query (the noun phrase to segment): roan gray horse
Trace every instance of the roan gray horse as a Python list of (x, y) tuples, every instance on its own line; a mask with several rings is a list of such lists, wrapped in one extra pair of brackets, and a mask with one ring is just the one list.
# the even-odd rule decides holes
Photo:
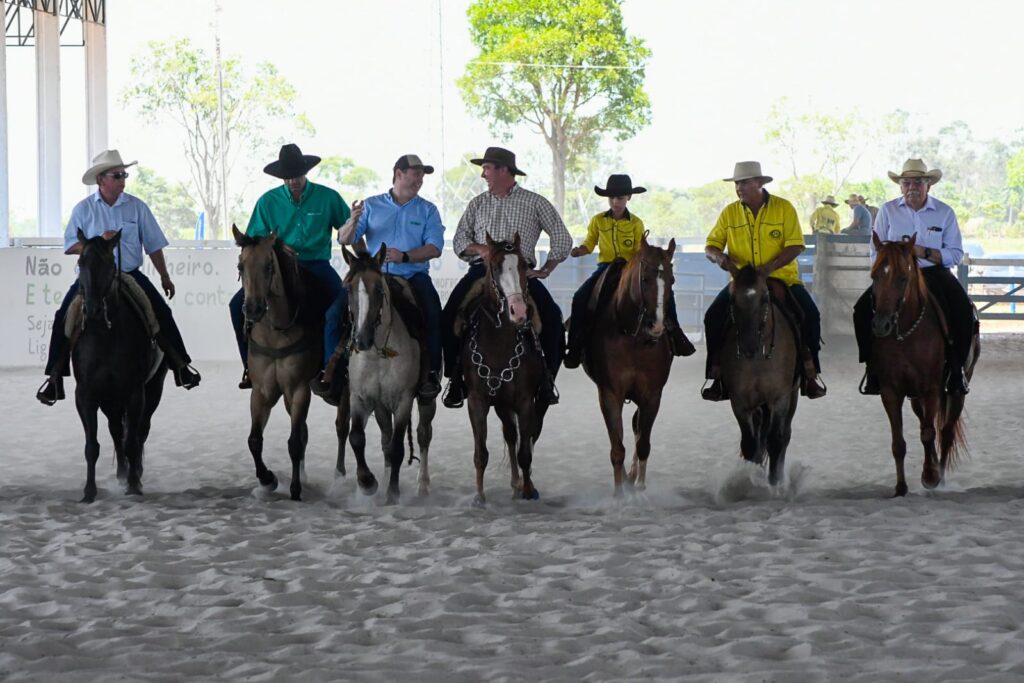
[[(386, 466), (391, 468), (386, 503), (395, 505), (399, 497), (399, 475), (404, 457), (404, 438), (408, 435), (411, 461), (413, 457), (411, 428), (412, 408), (420, 376), (420, 343), (410, 333), (406, 320), (398, 311), (399, 301), (404, 296), (408, 309), (415, 306), (412, 292), (401, 278), (383, 274), (380, 269), (387, 251), (383, 243), (376, 255), (355, 255), (344, 249), (343, 256), (350, 269), (343, 282), (349, 293), (349, 311), (352, 321), (348, 392), (341, 399), (338, 409), (336, 427), (339, 441), (336, 474), (345, 476), (344, 443), (347, 435), (357, 462), (357, 483), (364, 494), (371, 495), (377, 491), (377, 482), (365, 459), (365, 426), (372, 412), (380, 429)], [(419, 417), (416, 429), (420, 463), (418, 495), (427, 495), (429, 491), (428, 453), (432, 434), (432, 421), (436, 411), (436, 399), (418, 400)]]

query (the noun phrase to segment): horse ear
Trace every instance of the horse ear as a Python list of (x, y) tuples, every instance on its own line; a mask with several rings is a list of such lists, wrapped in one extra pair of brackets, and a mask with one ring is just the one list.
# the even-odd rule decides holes
[(517, 232), (514, 237), (513, 244), (517, 252), (521, 252), (520, 246), (521, 244), (521, 238), (519, 233)]
[(641, 238), (641, 245), (647, 245), (649, 244), (648, 239), (649, 233), (650, 235), (650, 230), (645, 230)]
[(121, 240), (122, 232), (121, 230), (117, 230), (113, 238), (109, 241), (109, 245), (112, 252), (117, 246), (118, 246)]
[(494, 247), (495, 243), (490, 234), (489, 231), (485, 231), (485, 235), (487, 244), (490, 247)]
[(873, 244), (876, 249), (881, 248), (882, 242), (878, 236), (877, 232), (872, 231), (872, 240)]
[(77, 238), (80, 243), (84, 243), (87, 241), (87, 237), (81, 228), (77, 228)]
[(382, 242), (378, 251), (375, 257), (379, 265), (383, 265), (385, 261), (387, 254), (387, 247), (386, 243)]
[(232, 233), (234, 237), (236, 245), (240, 247), (246, 246), (247, 242), (247, 237), (242, 232), (238, 230), (237, 226), (233, 222), (232, 227)]
[(915, 247), (917, 235), (916, 232), (910, 236), (908, 241), (911, 248)]
[(278, 236), (277, 229), (273, 229), (269, 234), (266, 239), (267, 244), (273, 247), (277, 240)]
[(674, 253), (676, 248), (676, 243), (674, 237), (670, 241), (667, 248), (667, 252), (670, 259)]

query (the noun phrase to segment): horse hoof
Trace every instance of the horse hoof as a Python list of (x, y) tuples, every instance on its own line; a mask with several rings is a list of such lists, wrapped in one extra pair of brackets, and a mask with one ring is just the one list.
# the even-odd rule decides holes
[(137, 484), (130, 484), (126, 487), (125, 494), (131, 496), (141, 496), (143, 493), (141, 485)]
[(425, 498), (429, 497), (429, 487), (426, 485), (422, 485), (418, 487), (417, 498)]
[(522, 496), (524, 500), (539, 500), (540, 496), (539, 492), (535, 487), (528, 492), (524, 492)]
[(479, 509), (486, 509), (486, 500), (482, 494), (477, 494), (474, 498), (473, 503), (473, 507)]
[(930, 476), (927, 474), (922, 474), (921, 481), (923, 486), (927, 489), (932, 490), (938, 487), (942, 481), (941, 475), (937, 474)]
[(389, 506), (393, 506), (398, 504), (400, 496), (397, 492), (393, 493), (389, 491), (386, 496), (385, 505)]
[(908, 487), (904, 484), (900, 484), (896, 486), (895, 491), (893, 497), (905, 497), (908, 491)]
[(292, 491), (290, 495), (292, 501), (300, 502), (301, 500), (301, 492), (293, 491)]
[(259, 479), (261, 485), (267, 493), (275, 491), (278, 486), (278, 479), (272, 472), (268, 471), (268, 476)]
[(344, 469), (340, 470), (336, 469), (334, 472), (334, 478), (337, 479), (342, 479), (346, 478), (346, 472)]
[(358, 483), (359, 487), (363, 494), (368, 496), (373, 495), (378, 491), (378, 481), (371, 475), (368, 477), (359, 479)]
[(86, 492), (80, 502), (86, 504), (90, 504), (94, 502), (96, 497), (96, 493), (94, 492), (90, 493)]

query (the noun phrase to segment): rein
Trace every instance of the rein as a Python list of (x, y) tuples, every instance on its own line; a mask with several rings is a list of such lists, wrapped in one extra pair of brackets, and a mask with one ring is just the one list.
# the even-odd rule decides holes
[[(906, 298), (907, 289), (910, 283), (909, 277), (906, 283), (905, 283), (895, 310), (890, 319), (894, 327), (894, 336), (897, 342), (901, 343), (911, 336), (918, 327), (924, 318), (927, 310), (927, 296), (919, 296), (921, 303), (920, 311), (917, 318), (906, 332), (901, 333), (899, 327), (899, 321)], [(915, 272), (912, 262), (907, 268), (908, 272), (913, 276), (919, 275)], [(877, 314), (874, 297), (872, 295), (872, 316)]]
[[(391, 303), (391, 296), (390, 289), (382, 273), (381, 280), (383, 302), (372, 325), (374, 329), (380, 326), (382, 320), (384, 308), (390, 308), (392, 313), (382, 346), (378, 346), (374, 340), (373, 347), (381, 358), (392, 358), (398, 356), (398, 352), (388, 346), (394, 323), (394, 319), (397, 313)], [(350, 334), (347, 351), (351, 354), (360, 352), (355, 345), (355, 334)], [(353, 330), (355, 329), (355, 322), (352, 307), (349, 306), (348, 314), (350, 323)]]
[[(636, 328), (631, 332), (627, 329), (623, 329), (623, 333), (633, 337), (639, 336), (645, 322), (649, 320), (653, 317), (647, 309), (644, 297), (643, 282), (643, 267), (647, 265), (647, 261), (641, 258), (637, 270), (637, 286), (639, 294), (640, 307), (637, 317)], [(659, 274), (655, 280), (661, 280), (660, 269), (659, 267)]]

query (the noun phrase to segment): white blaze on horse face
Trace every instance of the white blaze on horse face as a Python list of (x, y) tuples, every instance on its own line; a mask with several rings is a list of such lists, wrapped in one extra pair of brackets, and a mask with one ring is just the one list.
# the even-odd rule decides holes
[(656, 286), (656, 298), (655, 320), (651, 331), (655, 336), (659, 335), (664, 331), (665, 317), (665, 282), (663, 266), (659, 265), (657, 271), (655, 280)]
[(355, 329), (357, 331), (362, 330), (367, 321), (369, 306), (369, 297), (364, 280), (359, 277), (356, 282), (357, 314)]
[(524, 295), (520, 287), (519, 274), (519, 256), (508, 253), (504, 258), (499, 278), (499, 286), (507, 301), (510, 321), (517, 324), (523, 322), (526, 317), (526, 308)]

